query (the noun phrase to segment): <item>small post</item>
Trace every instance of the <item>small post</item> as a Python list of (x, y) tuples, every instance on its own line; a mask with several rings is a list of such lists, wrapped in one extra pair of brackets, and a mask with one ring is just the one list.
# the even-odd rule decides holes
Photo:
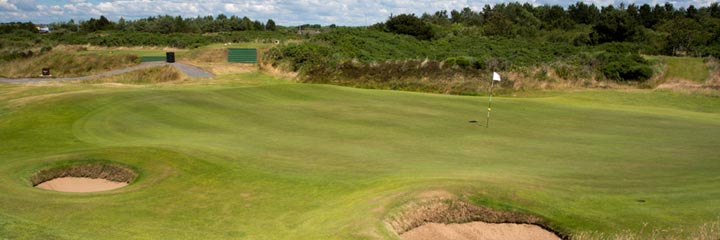
[(173, 52), (166, 52), (166, 62), (169, 63), (174, 63), (175, 61), (175, 53)]
[(487, 116), (486, 121), (486, 128), (489, 128), (490, 115), (492, 106), (493, 89), (495, 80), (496, 81), (501, 81), (500, 75), (495, 72), (493, 72), (493, 77), (491, 81), (490, 94)]

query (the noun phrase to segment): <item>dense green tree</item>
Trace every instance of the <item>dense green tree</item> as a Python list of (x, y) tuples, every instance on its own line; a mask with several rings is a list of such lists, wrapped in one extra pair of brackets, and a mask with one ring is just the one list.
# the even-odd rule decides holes
[(652, 9), (649, 4), (644, 4), (639, 8), (638, 13), (639, 22), (646, 28), (650, 28), (653, 26), (657, 23), (657, 20), (655, 16), (652, 11)]
[(697, 7), (696, 9), (694, 5), (690, 5), (687, 9), (685, 13), (687, 18), (691, 18), (696, 19), (699, 17)]
[(9, 23), (0, 23), (0, 33), (5, 34), (12, 33), (18, 31), (37, 32), (36, 25), (31, 22), (11, 22)]
[(386, 21), (385, 25), (388, 31), (394, 33), (410, 35), (415, 37), (421, 40), (429, 40), (433, 38), (434, 34), (431, 27), (413, 14), (400, 14), (402, 15), (395, 16)]
[(716, 2), (714, 3), (712, 3), (708, 8), (709, 13), (711, 17), (716, 18), (720, 18), (720, 3)]
[(640, 29), (633, 19), (628, 16), (626, 12), (622, 11), (615, 11), (611, 4), (610, 6), (603, 8), (603, 15), (600, 21), (593, 27), (594, 33), (593, 31), (595, 41), (599, 43), (610, 42), (619, 42), (628, 41), (640, 34)]
[(536, 8), (536, 16), (544, 23), (543, 25), (545, 29), (563, 29), (567, 30), (572, 28), (575, 23), (570, 17), (568, 13), (559, 5), (552, 6), (542, 6)]
[(668, 46), (667, 53), (673, 55), (682, 55), (686, 54), (697, 55), (703, 55), (699, 51), (699, 47), (706, 44), (711, 37), (711, 33), (704, 30), (703, 26), (693, 19), (687, 18), (677, 18), (666, 22), (659, 28), (669, 33), (667, 38)]
[(253, 29), (256, 30), (265, 30), (265, 25), (261, 22), (257, 20), (253, 22)]
[(275, 22), (271, 19), (269, 19), (266, 24), (265, 27), (266, 25), (266, 30), (270, 31), (274, 31), (276, 30), (276, 26)]
[(513, 30), (513, 24), (511, 20), (502, 13), (495, 13), (486, 21), (485, 28), (485, 34), (489, 35), (508, 36), (513, 36), (512, 28)]

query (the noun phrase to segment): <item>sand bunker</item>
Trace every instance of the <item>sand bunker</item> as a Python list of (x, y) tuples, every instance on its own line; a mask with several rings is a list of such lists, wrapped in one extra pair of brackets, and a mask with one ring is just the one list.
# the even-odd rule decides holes
[(475, 239), (484, 240), (521, 240), (525, 239), (540, 240), (558, 240), (564, 238), (559, 234), (543, 226), (547, 226), (546, 221), (539, 217), (524, 212), (498, 210), (472, 204), (462, 200), (451, 194), (446, 192), (442, 194), (432, 194), (427, 197), (425, 192), (417, 196), (418, 200), (409, 203), (401, 207), (386, 219), (386, 223), (404, 240), (444, 239), (451, 240)]
[(111, 190), (126, 186), (136, 178), (137, 174), (129, 167), (120, 164), (101, 162), (92, 162), (88, 163), (82, 163), (63, 165), (53, 168), (43, 170), (33, 175), (30, 180), (35, 187), (48, 190), (64, 192), (95, 192)]
[(480, 222), (472, 222), (461, 224), (450, 224), (428, 223), (404, 233), (400, 235), (401, 239), (406, 240), (557, 240), (561, 239), (557, 235), (538, 226), (529, 224), (495, 224)]
[(95, 192), (106, 191), (115, 189), (127, 186), (129, 184), (125, 182), (117, 182), (104, 179), (91, 178), (73, 177), (63, 177), (54, 179), (41, 183), (36, 186), (38, 188), (55, 191), (64, 192)]

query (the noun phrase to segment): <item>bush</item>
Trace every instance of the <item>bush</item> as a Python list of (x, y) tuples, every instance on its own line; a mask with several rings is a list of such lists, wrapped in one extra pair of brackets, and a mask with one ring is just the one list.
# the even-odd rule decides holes
[(387, 30), (394, 33), (410, 35), (420, 40), (429, 40), (433, 38), (434, 34), (431, 26), (424, 22), (413, 14), (403, 14), (390, 18), (385, 24)]
[(648, 79), (653, 76), (653, 71), (645, 60), (640, 56), (636, 54), (611, 54), (604, 57), (608, 60), (603, 66), (601, 70), (604, 76), (610, 79), (621, 81), (628, 81), (632, 80), (643, 81)]

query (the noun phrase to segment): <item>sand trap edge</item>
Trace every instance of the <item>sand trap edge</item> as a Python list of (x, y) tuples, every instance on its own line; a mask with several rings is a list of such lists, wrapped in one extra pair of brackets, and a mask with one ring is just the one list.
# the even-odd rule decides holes
[(35, 186), (37, 188), (43, 189), (51, 191), (74, 193), (103, 192), (121, 188), (128, 186), (128, 182), (117, 182), (99, 178), (90, 178), (68, 177), (62, 177), (43, 182)]
[(567, 235), (548, 227), (547, 223), (544, 219), (530, 214), (518, 212), (497, 210), (482, 206), (474, 205), (456, 198), (441, 198), (439, 199), (426, 199), (409, 203), (399, 208), (399, 211), (387, 218), (385, 224), (399, 236), (406, 232), (430, 223), (447, 224), (460, 224), (478, 222), (493, 224), (524, 224), (537, 226), (564, 240), (571, 238)]
[(54, 179), (70, 177), (79, 178), (102, 179), (114, 182), (131, 184), (138, 176), (137, 172), (131, 167), (116, 163), (101, 161), (94, 161), (90, 162), (69, 162), (57, 164), (53, 166), (48, 167), (37, 172), (30, 177), (30, 181), (33, 187), (36, 187), (40, 184)]

